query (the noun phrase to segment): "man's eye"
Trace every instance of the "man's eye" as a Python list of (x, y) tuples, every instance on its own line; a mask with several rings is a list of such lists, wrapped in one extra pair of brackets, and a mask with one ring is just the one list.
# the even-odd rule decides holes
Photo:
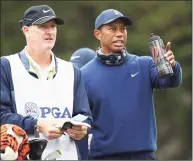
[(127, 30), (127, 27), (123, 27), (120, 29), (124, 30)]
[(109, 30), (113, 31), (117, 30), (116, 29), (112, 27), (113, 28), (109, 28)]

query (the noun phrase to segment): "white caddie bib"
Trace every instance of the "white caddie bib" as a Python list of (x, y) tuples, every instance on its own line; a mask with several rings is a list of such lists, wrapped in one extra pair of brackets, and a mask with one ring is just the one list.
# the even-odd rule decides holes
[[(35, 118), (42, 119), (46, 120), (49, 126), (59, 126), (63, 124), (66, 118), (72, 117), (73, 107), (73, 101), (74, 79), (74, 72), (72, 64), (57, 58), (58, 64), (58, 70), (56, 75), (54, 79), (50, 80), (43, 80), (37, 79), (30, 75), (25, 68), (22, 63), (20, 59), (18, 54), (5, 57), (10, 61), (15, 95), (16, 106), (17, 108), (17, 113), (26, 116), (31, 116)], [(42, 158), (43, 159), (50, 153), (56, 150), (60, 150), (62, 154), (61, 160), (77, 160), (78, 158), (77, 149), (74, 141), (68, 135), (63, 135), (59, 138), (54, 140), (49, 140), (46, 148), (43, 153)], [(29, 136), (29, 140), (35, 137), (33, 136)], [(41, 138), (45, 138), (41, 133), (40, 135)]]

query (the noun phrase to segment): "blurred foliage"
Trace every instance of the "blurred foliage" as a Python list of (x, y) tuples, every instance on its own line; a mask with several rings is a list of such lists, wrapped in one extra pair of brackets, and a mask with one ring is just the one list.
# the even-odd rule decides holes
[(153, 32), (161, 36), (165, 44), (170, 40), (172, 44), (172, 51), (174, 52), (176, 60), (180, 63), (183, 70), (183, 82), (181, 86), (175, 89), (161, 90), (155, 90), (155, 97), (154, 95), (158, 129), (158, 146), (157, 155), (159, 159), (163, 159), (174, 160), (178, 159), (187, 160), (192, 158), (192, 106), (191, 102), (192, 96), (192, 43), (192, 16), (191, 1), (106, 1), (29, 1), (1, 1), (1, 56), (10, 54), (21, 51), (25, 45), (25, 39), (20, 29), (18, 22), (23, 16), (24, 11), (30, 6), (40, 4), (46, 4), (52, 7), (55, 11), (58, 17), (63, 17), (66, 25), (58, 26), (58, 32), (56, 44), (53, 50), (56, 55), (63, 59), (68, 60), (73, 52), (79, 48), (84, 47), (88, 47), (95, 50), (99, 45), (93, 34), (95, 20), (99, 13), (108, 8), (113, 8), (132, 18), (134, 25), (128, 28), (128, 39), (127, 48), (129, 53), (133, 53), (139, 55), (149, 55), (148, 50), (148, 41), (149, 35)]

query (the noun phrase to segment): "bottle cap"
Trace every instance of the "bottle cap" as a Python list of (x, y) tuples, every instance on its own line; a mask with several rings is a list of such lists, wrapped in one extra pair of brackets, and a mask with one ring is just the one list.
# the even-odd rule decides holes
[(151, 33), (150, 36), (149, 40), (150, 42), (156, 40), (160, 39), (160, 37), (159, 36), (154, 34), (155, 33)]

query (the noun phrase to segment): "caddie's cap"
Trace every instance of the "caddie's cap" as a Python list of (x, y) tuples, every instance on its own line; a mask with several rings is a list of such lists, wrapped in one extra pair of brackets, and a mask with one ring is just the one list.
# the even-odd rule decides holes
[(55, 20), (56, 24), (60, 25), (63, 24), (64, 24), (64, 20), (60, 18), (56, 17), (56, 15), (53, 9), (50, 7), (46, 5), (35, 5), (37, 6), (33, 6), (27, 9), (24, 13), (24, 14), (23, 18), (19, 21), (20, 25), (27, 26), (42, 24), (43, 24), (51, 20)]

